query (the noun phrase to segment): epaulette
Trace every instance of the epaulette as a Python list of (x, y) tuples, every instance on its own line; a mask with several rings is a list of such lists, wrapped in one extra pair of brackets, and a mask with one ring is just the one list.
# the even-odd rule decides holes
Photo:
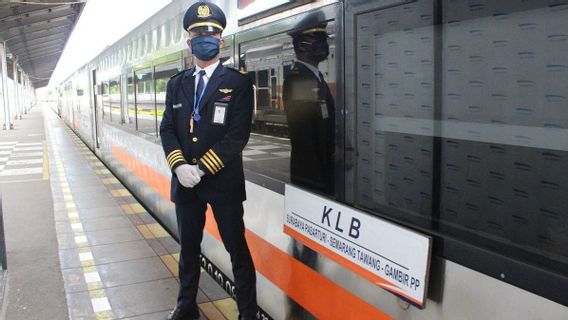
[(226, 67), (226, 69), (231, 71), (234, 72), (235, 72), (241, 75), (247, 75), (247, 73), (244, 69), (239, 71), (239, 70), (236, 69), (232, 67)]
[(177, 73), (170, 77), (170, 79), (172, 79), (182, 74), (189, 69), (185, 69)]

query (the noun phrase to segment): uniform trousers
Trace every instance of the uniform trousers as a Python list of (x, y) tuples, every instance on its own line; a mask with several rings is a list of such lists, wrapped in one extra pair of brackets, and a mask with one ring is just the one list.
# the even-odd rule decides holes
[[(226, 202), (211, 205), (223, 243), (231, 258), (232, 269), (235, 280), (235, 291), (239, 313), (244, 317), (255, 317), (257, 312), (256, 295), (256, 277), (254, 265), (244, 235), (245, 229), (243, 219), (244, 212), (242, 202)], [(177, 305), (181, 310), (187, 310), (195, 317), (199, 316), (196, 300), (198, 290), (200, 273), (200, 244), (202, 240), (207, 203), (194, 194), (193, 199), (184, 199), (184, 202), (175, 204), (181, 250), (179, 264), (179, 271), (180, 287)]]

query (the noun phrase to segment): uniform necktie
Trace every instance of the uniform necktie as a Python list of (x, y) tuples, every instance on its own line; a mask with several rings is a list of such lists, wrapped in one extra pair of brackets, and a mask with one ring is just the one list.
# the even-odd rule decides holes
[(327, 100), (328, 90), (327, 83), (325, 82), (323, 74), (320, 72), (318, 72), (319, 76), (320, 83), (323, 89), (323, 96), (324, 100)]
[(204, 77), (206, 73), (205, 70), (200, 70), (198, 74), (199, 76), (196, 92), (197, 103), (199, 103), (202, 95), (202, 93), (204, 86)]

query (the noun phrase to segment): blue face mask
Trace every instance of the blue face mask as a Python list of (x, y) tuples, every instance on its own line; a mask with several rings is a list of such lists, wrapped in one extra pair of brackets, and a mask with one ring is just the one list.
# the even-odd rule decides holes
[(204, 61), (208, 61), (212, 59), (219, 53), (220, 39), (216, 38), (212, 36), (203, 35), (191, 39), (191, 46), (193, 55), (197, 57), (200, 60)]

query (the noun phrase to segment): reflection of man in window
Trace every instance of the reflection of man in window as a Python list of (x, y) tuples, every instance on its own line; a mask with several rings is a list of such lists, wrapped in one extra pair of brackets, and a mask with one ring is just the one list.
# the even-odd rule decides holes
[(289, 33), (293, 39), (293, 45), (296, 56), (294, 63), (289, 73), (285, 78), (283, 86), (283, 101), (288, 123), (291, 146), (290, 174), (292, 183), (310, 190), (330, 195), (334, 195), (334, 129), (335, 123), (334, 100), (322, 73), (318, 69), (318, 64), (327, 58), (329, 53), (328, 36), (326, 30), (326, 23), (317, 23), (317, 15), (311, 15), (300, 21), (296, 29)]

